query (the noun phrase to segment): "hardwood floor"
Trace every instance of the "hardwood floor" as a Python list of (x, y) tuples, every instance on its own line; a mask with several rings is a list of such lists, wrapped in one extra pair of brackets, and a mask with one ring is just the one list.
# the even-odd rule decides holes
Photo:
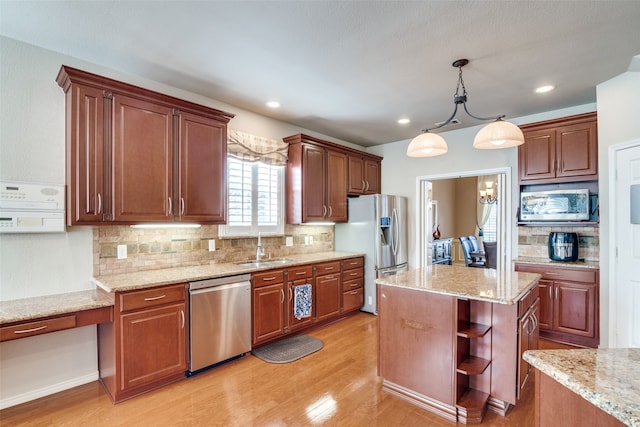
[[(7, 426), (224, 426), (301, 426), (316, 425), (339, 426), (449, 426), (454, 424), (381, 391), (381, 379), (376, 375), (377, 353), (377, 317), (364, 312), (309, 333), (324, 342), (324, 349), (290, 364), (269, 364), (249, 355), (151, 393), (113, 406), (98, 381), (0, 411), (0, 425)], [(531, 381), (518, 405), (505, 418), (490, 412), (485, 416), (483, 426), (533, 426), (533, 409), (534, 385)]]

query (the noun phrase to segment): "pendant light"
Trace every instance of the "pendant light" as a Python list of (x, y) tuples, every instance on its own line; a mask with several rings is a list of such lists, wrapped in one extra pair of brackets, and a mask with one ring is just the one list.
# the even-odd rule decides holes
[[(434, 127), (423, 129), (422, 133), (414, 138), (410, 143), (407, 149), (407, 156), (412, 157), (431, 157), (444, 154), (449, 150), (446, 141), (440, 136), (430, 132), (451, 123), (457, 113), (458, 105), (462, 104), (465, 111), (472, 118), (485, 121), (490, 119), (494, 121), (481, 129), (476, 135), (473, 142), (473, 147), (477, 149), (499, 149), (517, 146), (524, 143), (524, 136), (518, 126), (503, 120), (505, 114), (493, 117), (477, 117), (469, 112), (466, 105), (467, 99), (467, 94), (462, 75), (462, 68), (470, 62), (466, 59), (460, 59), (453, 62), (452, 66), (458, 68), (459, 76), (454, 97), (454, 111), (448, 119)], [(462, 87), (462, 94), (459, 93)]]

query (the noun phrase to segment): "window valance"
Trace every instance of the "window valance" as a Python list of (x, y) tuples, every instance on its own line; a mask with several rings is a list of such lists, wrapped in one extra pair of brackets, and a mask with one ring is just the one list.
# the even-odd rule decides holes
[(231, 129), (228, 129), (228, 138), (227, 151), (229, 155), (244, 161), (256, 162), (259, 161), (268, 165), (286, 166), (288, 155), (288, 144), (284, 142), (270, 139), (246, 133)]

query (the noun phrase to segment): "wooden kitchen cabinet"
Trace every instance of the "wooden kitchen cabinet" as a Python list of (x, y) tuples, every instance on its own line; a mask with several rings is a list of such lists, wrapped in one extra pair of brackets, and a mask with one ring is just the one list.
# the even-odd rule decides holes
[(598, 180), (597, 157), (597, 116), (595, 112), (521, 126), (525, 139), (525, 143), (518, 147), (519, 171), (519, 183), (526, 184), (552, 183), (584, 181), (594, 181)]
[(202, 223), (225, 223), (226, 216), (226, 126), (232, 114), (195, 104), (72, 68), (63, 66), (56, 80), (66, 93), (66, 153), (68, 216), (68, 225), (89, 224), (182, 221), (196, 221)]
[(100, 380), (114, 403), (119, 402), (184, 378), (187, 367), (187, 333), (186, 292), (188, 284), (179, 284), (136, 291), (117, 293), (114, 300), (114, 321), (110, 323), (100, 323), (98, 327)]
[(342, 313), (358, 310), (364, 305), (364, 257), (358, 257), (356, 258), (347, 259), (342, 261)]
[(516, 270), (542, 274), (540, 282), (540, 314), (539, 321), (541, 337), (580, 346), (597, 347), (599, 343), (599, 307), (598, 302), (599, 270), (550, 266), (545, 266), (516, 263)]
[(316, 321), (320, 322), (340, 315), (341, 309), (342, 284), (341, 277), (341, 268), (339, 260), (331, 262), (323, 263), (315, 265), (316, 277), (316, 295), (315, 299), (316, 309)]
[(252, 341), (253, 345), (260, 344), (280, 337), (285, 334), (285, 319), (284, 315), (285, 299), (285, 270), (272, 270), (266, 272), (252, 274), (253, 296), (252, 302), (253, 322), (253, 332)]
[(351, 195), (378, 194), (380, 193), (381, 158), (377, 157), (370, 157), (359, 154), (348, 154), (348, 187), (347, 192)]
[[(314, 284), (313, 269), (312, 265), (307, 265), (288, 269), (287, 274), (287, 291), (288, 299), (286, 307), (287, 313), (287, 324), (286, 328), (287, 332), (291, 332), (308, 327), (314, 322), (315, 315), (315, 311), (313, 302), (315, 293)], [(310, 317), (296, 318), (294, 314), (294, 288), (297, 286), (304, 285), (307, 284), (312, 284), (312, 302), (311, 315)]]

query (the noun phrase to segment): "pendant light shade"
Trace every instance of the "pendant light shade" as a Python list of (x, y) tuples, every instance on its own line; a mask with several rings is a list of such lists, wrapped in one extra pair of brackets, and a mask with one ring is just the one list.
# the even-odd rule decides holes
[(444, 138), (439, 135), (428, 132), (424, 132), (413, 139), (410, 143), (407, 149), (407, 156), (412, 157), (432, 157), (441, 155), (447, 153), (448, 147)]
[(477, 149), (500, 149), (522, 145), (524, 142), (524, 136), (519, 127), (514, 124), (499, 119), (494, 122), (489, 124), (481, 129), (474, 138), (473, 147)]

